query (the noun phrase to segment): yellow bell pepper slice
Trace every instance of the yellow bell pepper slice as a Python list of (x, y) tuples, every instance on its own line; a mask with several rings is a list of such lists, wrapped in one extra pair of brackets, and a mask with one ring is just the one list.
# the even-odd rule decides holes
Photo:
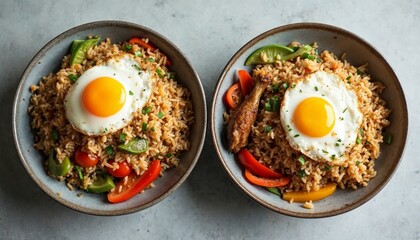
[(308, 192), (309, 191), (303, 191), (289, 192), (283, 193), (283, 200), (288, 201), (290, 202), (293, 198), (293, 202), (297, 202), (302, 203), (310, 201), (318, 201), (323, 199), (331, 195), (335, 192), (337, 184), (335, 183), (328, 183), (327, 185), (322, 188), (316, 191), (312, 191)]

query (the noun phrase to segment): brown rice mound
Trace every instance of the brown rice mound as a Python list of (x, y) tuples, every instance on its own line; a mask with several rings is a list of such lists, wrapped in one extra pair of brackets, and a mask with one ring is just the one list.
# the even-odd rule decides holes
[[(384, 87), (381, 83), (372, 81), (367, 71), (367, 64), (356, 68), (347, 62), (343, 56), (340, 60), (331, 52), (325, 51), (318, 55), (316, 42), (311, 53), (320, 59), (311, 60), (298, 57), (288, 61), (278, 61), (274, 64), (257, 65), (253, 70), (253, 74), (269, 73), (272, 77), (272, 82), (262, 96), (256, 122), (252, 130), (247, 148), (258, 160), (273, 169), (291, 177), (291, 182), (280, 191), (317, 190), (329, 182), (336, 182), (341, 189), (347, 187), (356, 189), (360, 186), (365, 186), (377, 174), (374, 168), (375, 162), (380, 153), (380, 144), (383, 140), (382, 129), (390, 124), (387, 118), (390, 112), (380, 94)], [(305, 156), (306, 161), (302, 165), (297, 158), (303, 154), (298, 151), (294, 150), (286, 139), (280, 120), (279, 112), (269, 112), (264, 110), (265, 101), (274, 95), (282, 99), (286, 90), (281, 86), (278, 93), (273, 93), (273, 86), (282, 84), (286, 82), (289, 87), (309, 74), (319, 70), (336, 73), (355, 92), (358, 98), (359, 109), (363, 115), (363, 118), (359, 135), (361, 142), (355, 145), (348, 153), (343, 156), (344, 160), (339, 164), (315, 161)], [(273, 129), (267, 133), (263, 130), (268, 124)], [(295, 41), (291, 46), (300, 46)]]
[[(154, 83), (151, 95), (144, 107), (148, 106), (152, 110), (147, 114), (143, 114), (142, 109), (138, 109), (134, 114), (131, 122), (123, 128), (113, 133), (95, 137), (82, 134), (75, 130), (67, 120), (63, 103), (66, 95), (72, 85), (71, 80), (67, 77), (71, 74), (80, 75), (88, 69), (94, 66), (103, 64), (109, 59), (125, 53), (124, 43), (112, 44), (109, 38), (96, 46), (89, 49), (86, 58), (82, 64), (69, 65), (70, 55), (65, 56), (62, 62), (61, 69), (56, 73), (52, 73), (42, 79), (39, 84), (31, 86), (32, 97), (29, 112), (32, 117), (32, 127), (35, 131), (35, 148), (47, 156), (52, 147), (57, 153), (57, 160), (62, 161), (66, 155), (71, 159), (75, 150), (80, 149), (98, 156), (100, 160), (96, 166), (83, 169), (84, 179), (80, 180), (74, 166), (68, 174), (57, 179), (66, 182), (69, 188), (77, 187), (85, 189), (96, 179), (97, 172), (105, 171), (105, 167), (117, 168), (117, 164), (112, 165), (108, 163), (112, 159), (116, 162), (127, 161), (134, 171), (138, 174), (142, 174), (148, 167), (151, 160), (160, 159), (163, 171), (167, 169), (178, 165), (181, 152), (189, 150), (190, 146), (189, 138), (190, 128), (194, 120), (190, 91), (175, 81), (175, 73), (170, 72), (165, 66), (167, 59), (165, 55), (156, 50), (145, 49), (133, 44), (130, 53), (141, 53), (135, 59), (144, 70), (150, 71)], [(147, 139), (149, 146), (147, 151), (138, 155), (126, 153), (115, 148), (120, 144), (120, 134), (126, 134), (125, 143), (136, 137)], [(115, 153), (109, 156), (104, 149), (111, 145)], [(54, 141), (52, 135), (52, 131), (58, 131), (59, 139)], [(142, 130), (143, 123), (147, 123), (147, 131)], [(165, 115), (159, 117), (159, 111)]]

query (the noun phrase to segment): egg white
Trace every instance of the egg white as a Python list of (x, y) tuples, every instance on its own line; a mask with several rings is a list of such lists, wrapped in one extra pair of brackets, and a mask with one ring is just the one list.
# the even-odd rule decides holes
[[(135, 61), (131, 55), (126, 54), (121, 57), (115, 59), (111, 59), (104, 65), (93, 67), (84, 72), (72, 86), (66, 96), (64, 104), (67, 119), (76, 130), (87, 135), (103, 135), (117, 131), (127, 125), (132, 119), (134, 112), (143, 107), (148, 100), (151, 94), (153, 86), (153, 82), (150, 73), (145, 71), (140, 71), (139, 64)], [(100, 77), (107, 77), (114, 78), (122, 84), (126, 93), (126, 100), (123, 106), (118, 112), (111, 116), (107, 117), (101, 117), (91, 114), (84, 106), (82, 101), (83, 91), (89, 83)]]
[[(296, 83), (285, 92), (284, 98), (281, 106), (280, 115), (282, 125), (287, 139), (292, 147), (314, 160), (331, 162), (330, 161), (340, 162), (343, 156), (355, 143), (362, 120), (362, 115), (358, 107), (357, 96), (354, 91), (346, 86), (339, 76), (333, 73), (328, 73), (324, 71), (317, 71)], [(306, 135), (298, 130), (293, 121), (293, 114), (300, 102), (311, 97), (319, 97), (324, 99), (330, 103), (334, 110), (335, 116), (335, 124), (331, 132), (322, 137), (311, 137)]]

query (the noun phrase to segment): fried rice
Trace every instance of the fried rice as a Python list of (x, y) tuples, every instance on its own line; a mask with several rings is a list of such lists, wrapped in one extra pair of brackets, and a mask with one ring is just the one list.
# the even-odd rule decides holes
[[(367, 186), (368, 182), (376, 175), (375, 166), (375, 160), (380, 156), (380, 145), (383, 141), (382, 130), (391, 123), (387, 120), (391, 110), (386, 107), (386, 102), (379, 96), (385, 87), (379, 82), (372, 80), (368, 73), (367, 64), (357, 67), (353, 66), (345, 60), (345, 54), (339, 58), (331, 52), (327, 51), (318, 54), (317, 44), (315, 42), (310, 54), (316, 57), (312, 59), (299, 57), (286, 61), (277, 61), (273, 64), (258, 64), (253, 70), (253, 75), (268, 74), (272, 76), (272, 82), (262, 95), (256, 121), (252, 129), (247, 147), (255, 158), (276, 171), (291, 177), (290, 184), (279, 188), (282, 192), (305, 190), (310, 191), (316, 191), (330, 182), (335, 182), (341, 188), (349, 188), (356, 189), (361, 186)], [(317, 71), (324, 71), (336, 74), (357, 94), (359, 110), (363, 114), (363, 118), (358, 138), (360, 138), (348, 152), (342, 156), (343, 160), (338, 163), (316, 161), (306, 156), (304, 162), (297, 160), (302, 154), (290, 146), (280, 121), (279, 113), (264, 110), (264, 103), (276, 94), (282, 100), (287, 89), (280, 87), (285, 82), (287, 86), (291, 86), (308, 75)], [(301, 43), (293, 42), (289, 47), (300, 47)], [(266, 126), (271, 126), (270, 131), (265, 131)], [(225, 114), (225, 121), (228, 121), (229, 115)]]
[[(35, 132), (35, 142), (34, 147), (47, 157), (51, 149), (56, 150), (58, 162), (61, 162), (66, 156), (72, 158), (75, 150), (79, 149), (98, 156), (101, 161), (94, 167), (83, 168), (83, 179), (80, 178), (73, 164), (72, 168), (65, 176), (57, 177), (50, 173), (48, 174), (66, 183), (69, 188), (75, 187), (85, 189), (95, 181), (98, 173), (103, 173), (107, 167), (114, 169), (118, 168), (117, 162), (126, 161), (137, 174), (141, 174), (147, 169), (150, 162), (155, 159), (161, 160), (162, 169), (161, 176), (165, 170), (178, 165), (182, 151), (186, 151), (190, 148), (189, 135), (191, 126), (194, 121), (194, 115), (190, 91), (176, 81), (176, 75), (165, 66), (168, 60), (166, 56), (158, 50), (146, 49), (133, 44), (130, 52), (137, 53), (135, 59), (143, 69), (150, 72), (153, 82), (153, 89), (150, 97), (144, 106), (150, 109), (147, 114), (142, 113), (142, 109), (137, 109), (131, 122), (123, 128), (115, 132), (101, 136), (87, 136), (75, 130), (66, 118), (63, 102), (66, 95), (72, 85), (69, 75), (80, 75), (92, 67), (106, 63), (109, 58), (128, 52), (124, 47), (124, 43), (112, 44), (109, 38), (87, 51), (85, 60), (80, 64), (69, 65), (70, 55), (64, 57), (59, 71), (42, 78), (38, 85), (31, 86), (32, 97), (29, 112), (32, 117), (31, 125)], [(117, 150), (117, 145), (128, 142), (135, 138), (147, 139), (149, 147), (146, 152), (136, 155)], [(112, 147), (114, 153), (110, 155), (105, 150), (108, 146)], [(121, 143), (120, 134), (125, 135), (125, 140)], [(54, 139), (54, 131), (59, 135), (58, 139)], [(109, 164), (112, 159), (115, 164)], [(146, 130), (143, 123), (147, 123)], [(146, 43), (149, 39), (143, 39)]]

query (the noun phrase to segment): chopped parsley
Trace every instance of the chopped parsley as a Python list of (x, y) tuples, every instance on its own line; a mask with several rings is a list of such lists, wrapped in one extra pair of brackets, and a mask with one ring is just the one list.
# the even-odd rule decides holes
[(289, 132), (292, 131), (291, 127), (289, 126), (291, 125), (287, 125), (288, 130)]
[(278, 93), (279, 91), (280, 85), (278, 84), (272, 84), (272, 89), (273, 93)]
[(172, 153), (168, 153), (164, 156), (167, 158), (169, 158), (173, 157), (173, 154)]
[(142, 114), (145, 115), (150, 113), (151, 111), (151, 107), (149, 106), (146, 107), (142, 109)]
[(155, 59), (151, 57), (146, 60), (149, 62), (155, 62)]
[(158, 118), (161, 119), (164, 117), (164, 113), (160, 111), (157, 115)]
[(322, 152), (328, 154), (328, 151), (327, 151), (323, 149), (322, 148)]
[(295, 82), (294, 85), (293, 83), (291, 87), (293, 88), (297, 87), (296, 86)]
[(263, 129), (265, 133), (267, 133), (271, 131), (272, 130), (272, 126), (268, 125), (266, 125), (266, 127), (265, 125)]
[(140, 66), (139, 66), (135, 64), (131, 65), (134, 66), (132, 67), (139, 71), (141, 71), (141, 70)]
[(70, 74), (67, 76), (71, 81), (73, 83), (75, 83), (78, 79), (78, 75)]
[(350, 74), (349, 76), (347, 76), (346, 80), (350, 80), (351, 78)]
[(131, 96), (135, 95), (134, 94), (130, 89), (129, 94)]
[(339, 143), (334, 144), (338, 147), (339, 145)]
[(342, 113), (345, 113), (346, 112), (348, 108), (345, 108)]
[(316, 86), (314, 87), (315, 91), (318, 91), (318, 87)]
[(339, 117), (339, 120), (343, 121), (345, 119), (343, 117)]
[(153, 127), (152, 126), (150, 130), (153, 132), (155, 132), (155, 128)]
[(356, 166), (359, 166), (361, 162), (360, 161), (356, 161)]
[(297, 134), (293, 136), (295, 137), (293, 138), (299, 137), (301, 135)]
[(106, 154), (110, 156), (114, 154), (114, 148), (113, 150), (112, 146), (107, 146), (105, 149)]
[(356, 144), (360, 144), (362, 141), (358, 136), (356, 139)]
[(332, 159), (330, 160), (335, 160), (336, 156), (334, 153), (333, 156), (332, 154), (330, 158)]
[(330, 171), (332, 167), (333, 166), (328, 165), (326, 166), (325, 166), (323, 170), (326, 171)]

